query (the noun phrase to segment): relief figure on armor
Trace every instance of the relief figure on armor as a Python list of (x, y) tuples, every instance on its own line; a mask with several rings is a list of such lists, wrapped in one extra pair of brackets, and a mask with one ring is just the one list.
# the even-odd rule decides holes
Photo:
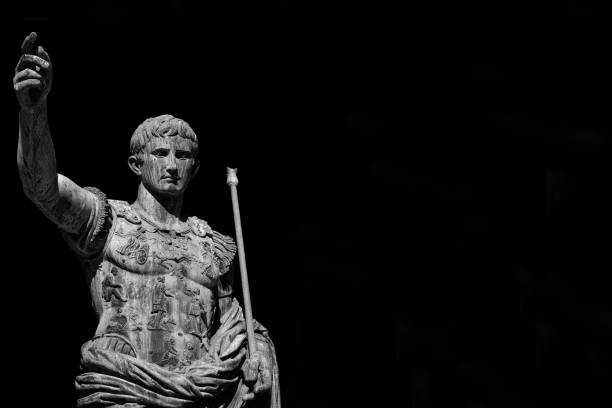
[(191, 300), (188, 305), (188, 328), (189, 333), (199, 337), (201, 336), (203, 331), (202, 326), (202, 320), (200, 304), (199, 297), (199, 289), (196, 288), (191, 296)]
[(146, 119), (133, 133), (129, 145), (128, 166), (138, 179), (137, 198), (133, 203), (109, 198), (98, 188), (80, 186), (57, 171), (55, 153), (47, 117), (48, 96), (51, 88), (53, 67), (48, 52), (36, 45), (37, 35), (31, 32), (24, 40), (13, 80), (14, 88), (20, 108), (17, 164), (24, 192), (46, 217), (59, 227), (64, 239), (80, 260), (98, 320), (96, 332), (81, 348), (80, 372), (75, 381), (78, 392), (77, 407), (147, 408), (162, 407), (234, 408), (248, 406), (280, 407), (278, 368), (274, 346), (266, 329), (255, 321), (256, 348), (248, 354), (244, 314), (234, 295), (233, 268), (236, 245), (233, 239), (216, 231), (200, 218), (183, 214), (182, 210), (185, 191), (198, 170), (198, 138), (192, 128), (183, 120), (167, 115)]
[(194, 361), (197, 357), (193, 343), (189, 342), (188, 342), (185, 349), (183, 353), (183, 357), (180, 363), (185, 366), (186, 366), (190, 365), (192, 361)]
[(172, 319), (168, 317), (168, 302), (167, 297), (175, 297), (167, 291), (165, 281), (165, 276), (157, 276), (157, 282), (153, 288), (152, 301), (151, 315), (149, 319), (147, 327), (152, 330), (168, 330), (168, 324), (176, 324)]
[(178, 357), (178, 352), (176, 348), (176, 342), (174, 338), (170, 337), (164, 340), (163, 354), (158, 362), (160, 366), (173, 368), (177, 366), (179, 362)]
[(115, 305), (120, 305), (128, 301), (123, 296), (123, 285), (117, 282), (117, 277), (118, 271), (116, 267), (112, 267), (110, 274), (106, 275), (102, 283), (103, 293), (103, 297), (106, 302), (110, 302)]

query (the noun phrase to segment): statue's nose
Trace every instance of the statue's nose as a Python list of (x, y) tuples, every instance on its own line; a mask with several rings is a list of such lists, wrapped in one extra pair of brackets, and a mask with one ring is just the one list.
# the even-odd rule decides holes
[(176, 171), (177, 167), (176, 159), (173, 154), (170, 154), (167, 159), (166, 164), (166, 170), (169, 171)]

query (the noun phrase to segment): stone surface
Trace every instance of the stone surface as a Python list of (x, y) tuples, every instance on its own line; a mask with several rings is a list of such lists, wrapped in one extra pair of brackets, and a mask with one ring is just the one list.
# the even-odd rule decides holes
[(23, 41), (21, 58), (15, 70), (14, 87), (20, 105), (18, 159), (19, 172), (25, 193), (49, 219), (59, 227), (66, 242), (80, 259), (99, 321), (94, 337), (82, 347), (81, 373), (76, 380), (80, 407), (240, 407), (250, 400), (265, 406), (280, 407), (278, 371), (274, 346), (264, 327), (255, 322), (257, 349), (248, 359), (244, 317), (240, 306), (233, 295), (233, 263), (236, 247), (233, 239), (214, 230), (202, 219), (184, 216), (181, 211), (185, 191), (199, 167), (197, 136), (185, 121), (166, 115), (148, 119), (137, 128), (130, 143), (129, 167), (141, 179), (135, 203), (108, 199), (100, 190), (90, 187), (83, 188), (57, 172), (54, 149), (47, 118), (47, 98), (52, 82), (52, 65), (49, 56), (42, 47), (35, 47), (36, 34), (32, 33)]

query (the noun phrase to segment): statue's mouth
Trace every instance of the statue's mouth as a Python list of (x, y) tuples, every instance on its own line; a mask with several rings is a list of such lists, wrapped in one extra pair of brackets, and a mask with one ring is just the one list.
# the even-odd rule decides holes
[(162, 180), (177, 181), (180, 179), (179, 177), (165, 176), (161, 178), (163, 179)]

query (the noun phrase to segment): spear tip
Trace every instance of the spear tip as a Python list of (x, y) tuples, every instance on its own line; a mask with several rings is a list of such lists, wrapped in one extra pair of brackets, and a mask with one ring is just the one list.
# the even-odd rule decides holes
[(237, 171), (238, 169), (227, 167), (227, 184), (230, 186), (234, 186), (238, 185)]

